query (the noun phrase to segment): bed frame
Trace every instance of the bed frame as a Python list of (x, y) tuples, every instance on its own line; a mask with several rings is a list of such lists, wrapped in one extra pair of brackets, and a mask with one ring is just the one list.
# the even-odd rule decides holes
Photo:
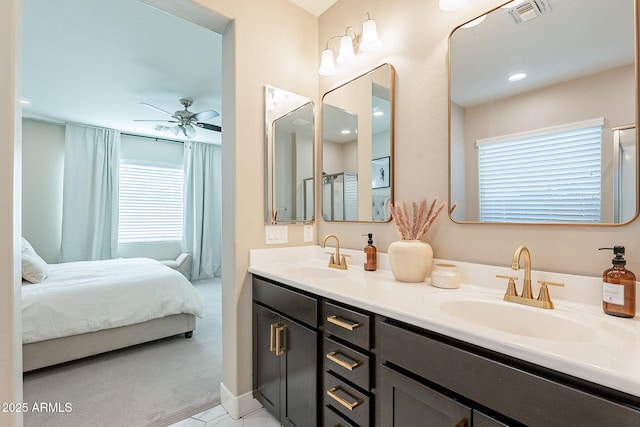
[(88, 333), (27, 344), (23, 344), (23, 372), (29, 371), (118, 349), (183, 333), (187, 338), (191, 337), (194, 330), (196, 321), (194, 316), (190, 314), (178, 314), (122, 327), (114, 328)]

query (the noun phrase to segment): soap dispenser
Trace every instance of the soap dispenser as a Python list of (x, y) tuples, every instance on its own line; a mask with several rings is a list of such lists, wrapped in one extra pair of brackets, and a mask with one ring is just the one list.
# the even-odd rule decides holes
[(373, 244), (372, 233), (367, 233), (368, 239), (367, 245), (364, 248), (365, 257), (364, 270), (367, 271), (376, 271), (377, 267), (377, 248)]
[(626, 262), (624, 258), (625, 250), (624, 246), (615, 246), (612, 248), (598, 248), (601, 250), (613, 250), (615, 256), (612, 260), (613, 266), (603, 272), (603, 309), (605, 313), (614, 316), (628, 318), (634, 318), (636, 310), (636, 279), (635, 274), (625, 268)]

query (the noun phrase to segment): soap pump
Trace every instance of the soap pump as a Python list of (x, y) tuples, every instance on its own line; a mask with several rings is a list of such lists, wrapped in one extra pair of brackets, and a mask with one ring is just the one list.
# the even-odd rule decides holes
[(612, 267), (603, 272), (603, 310), (607, 314), (619, 317), (632, 318), (635, 316), (636, 308), (636, 279), (635, 274), (625, 268), (626, 262), (624, 257), (625, 251), (624, 246), (615, 246), (612, 248), (599, 248), (599, 250), (613, 250), (614, 256), (612, 260)]
[(364, 248), (365, 257), (364, 270), (367, 271), (376, 271), (377, 267), (377, 248), (373, 244), (372, 232), (365, 235), (369, 238), (367, 244)]

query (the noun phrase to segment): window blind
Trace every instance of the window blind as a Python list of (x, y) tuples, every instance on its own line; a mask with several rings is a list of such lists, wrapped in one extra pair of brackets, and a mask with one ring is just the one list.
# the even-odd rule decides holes
[(144, 165), (121, 162), (119, 168), (120, 173), (119, 182), (119, 224), (118, 237), (119, 243), (170, 241), (181, 240), (182, 234), (183, 212), (183, 172), (181, 168), (169, 167), (154, 165)]
[(588, 126), (567, 126), (560, 130), (532, 133), (525, 137), (499, 138), (495, 141), (487, 140), (478, 143), (480, 222), (599, 222), (601, 213), (601, 158), (603, 119), (594, 121), (588, 122)]

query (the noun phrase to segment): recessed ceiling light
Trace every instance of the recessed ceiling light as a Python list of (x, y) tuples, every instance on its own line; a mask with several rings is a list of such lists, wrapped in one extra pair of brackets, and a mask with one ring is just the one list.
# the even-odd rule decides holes
[(503, 8), (511, 8), (515, 7), (524, 2), (524, 0), (514, 0), (500, 7)]
[(508, 79), (509, 81), (513, 82), (521, 80), (527, 77), (527, 74), (523, 72), (519, 72), (521, 73), (516, 73), (509, 76)]

